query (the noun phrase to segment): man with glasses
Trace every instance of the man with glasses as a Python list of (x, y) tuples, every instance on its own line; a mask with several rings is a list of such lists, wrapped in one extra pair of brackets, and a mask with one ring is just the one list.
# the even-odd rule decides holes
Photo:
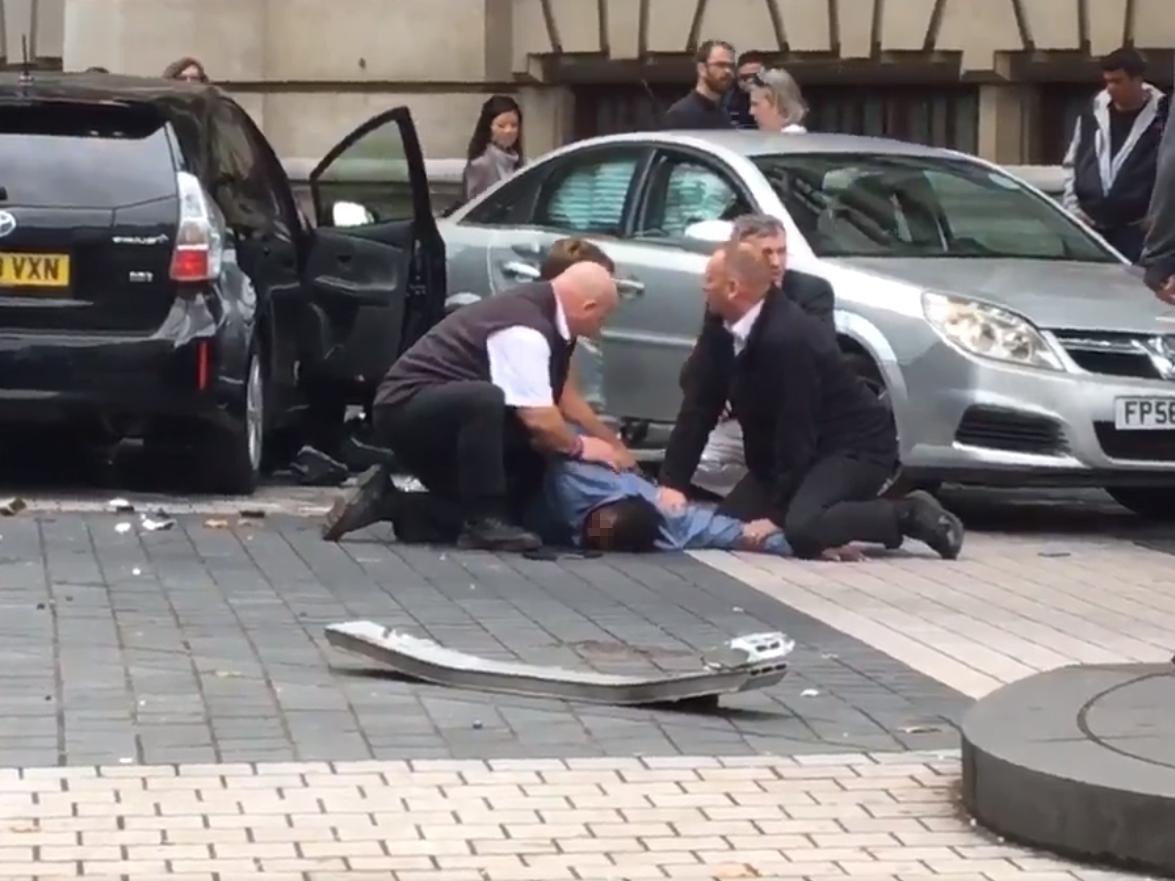
[(753, 130), (758, 126), (750, 110), (750, 93), (755, 80), (765, 70), (766, 56), (760, 51), (750, 50), (740, 54), (737, 63), (737, 88), (732, 89), (727, 93), (725, 101), (726, 109), (735, 128)]
[(734, 127), (727, 111), (722, 105), (722, 98), (732, 87), (735, 77), (735, 54), (733, 46), (723, 40), (709, 40), (701, 44), (696, 54), (697, 80), (694, 90), (671, 106), (665, 115), (664, 129), (729, 129)]

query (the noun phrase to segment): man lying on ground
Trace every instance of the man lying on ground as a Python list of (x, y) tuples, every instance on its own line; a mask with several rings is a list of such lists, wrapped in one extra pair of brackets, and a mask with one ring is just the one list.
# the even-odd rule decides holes
[[(658, 487), (637, 472), (621, 472), (591, 463), (563, 460), (550, 463), (545, 474), (542, 494), (528, 514), (527, 524), (549, 544), (619, 552), (673, 551), (695, 549), (747, 550), (787, 557), (795, 555), (778, 527), (750, 524), (718, 513), (713, 506), (690, 502), (670, 512), (657, 507)], [(848, 546), (826, 550), (821, 556), (827, 560), (852, 561), (864, 558), (858, 549)]]

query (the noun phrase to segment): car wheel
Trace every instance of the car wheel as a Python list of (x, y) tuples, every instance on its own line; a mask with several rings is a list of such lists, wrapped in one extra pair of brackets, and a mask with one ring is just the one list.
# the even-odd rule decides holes
[(208, 480), (209, 488), (217, 493), (249, 495), (257, 488), (261, 471), (267, 420), (266, 379), (260, 355), (255, 347), (251, 352), (247, 369), (244, 400), (237, 410), (237, 423), (227, 429), (218, 429), (203, 451), (204, 461), (209, 464)]
[(1145, 519), (1162, 522), (1175, 521), (1175, 488), (1167, 487), (1114, 487), (1106, 489), (1110, 496), (1119, 504)]

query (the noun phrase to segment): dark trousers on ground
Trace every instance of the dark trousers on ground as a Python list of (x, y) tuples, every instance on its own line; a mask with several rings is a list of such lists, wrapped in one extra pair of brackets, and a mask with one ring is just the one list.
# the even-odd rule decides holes
[(375, 407), (374, 422), (377, 437), (395, 453), (398, 463), (426, 487), (427, 493), (402, 493), (395, 524), (399, 538), (408, 541), (450, 542), (456, 538), (467, 519), (486, 516), (500, 516), (518, 520), (541, 485), (544, 464), (541, 455), (532, 448), (528, 432), (505, 402), (502, 391), (489, 382), (451, 382), (421, 389), (403, 404)]
[(878, 493), (893, 474), (894, 466), (841, 454), (818, 460), (804, 477), (785, 512), (776, 510), (766, 487), (753, 473), (748, 473), (719, 506), (719, 512), (746, 521), (769, 517), (783, 526), (784, 534), (798, 557), (815, 557), (826, 549), (857, 541), (881, 544), (887, 547), (898, 547), (902, 540), (899, 502), (878, 498)]

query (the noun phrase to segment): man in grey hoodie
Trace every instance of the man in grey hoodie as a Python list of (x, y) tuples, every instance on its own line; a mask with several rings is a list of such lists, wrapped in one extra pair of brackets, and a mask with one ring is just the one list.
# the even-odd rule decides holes
[(1141, 262), (1146, 271), (1146, 281), (1161, 299), (1175, 306), (1175, 122), (1169, 117), (1160, 147), (1156, 180), (1149, 213), (1150, 225)]

